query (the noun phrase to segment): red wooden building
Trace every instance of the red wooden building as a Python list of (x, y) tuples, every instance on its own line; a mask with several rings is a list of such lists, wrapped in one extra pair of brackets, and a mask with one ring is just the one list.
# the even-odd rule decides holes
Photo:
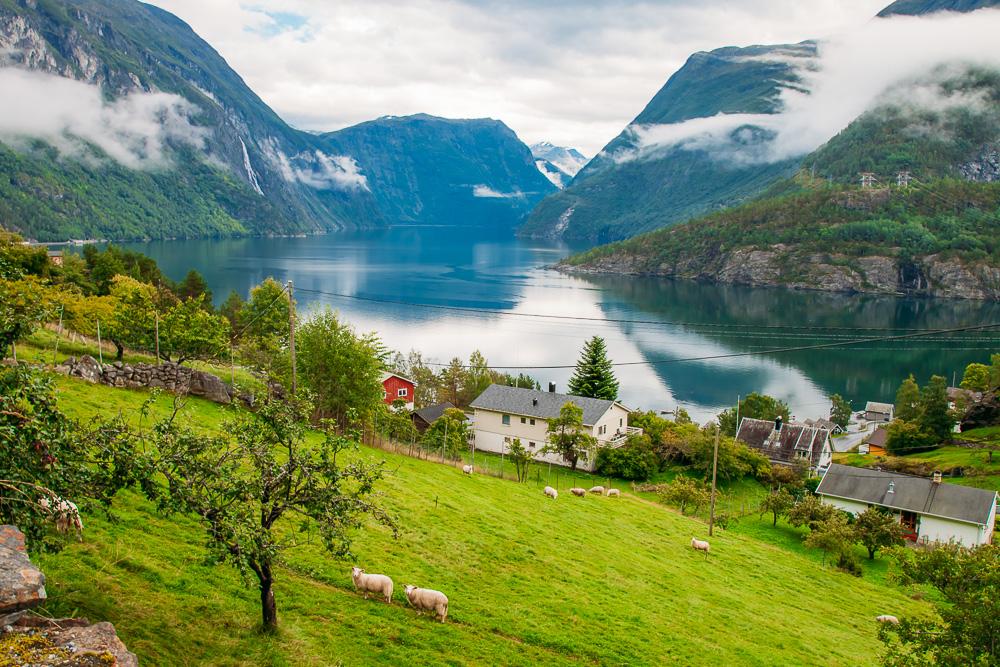
[(383, 372), (382, 377), (382, 382), (384, 393), (384, 403), (391, 406), (396, 400), (402, 400), (405, 404), (406, 409), (412, 411), (414, 407), (415, 383), (411, 380), (403, 376), (396, 374), (387, 372)]

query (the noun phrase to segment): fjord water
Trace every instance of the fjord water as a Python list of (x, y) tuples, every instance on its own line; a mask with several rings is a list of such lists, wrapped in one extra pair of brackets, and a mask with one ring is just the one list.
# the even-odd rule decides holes
[[(361, 331), (376, 331), (388, 346), (398, 351), (420, 350), (426, 359), (442, 364), (480, 349), (495, 366), (572, 366), (585, 339), (596, 334), (605, 338), (614, 362), (635, 364), (617, 368), (623, 402), (634, 408), (665, 410), (682, 405), (698, 422), (709, 418), (753, 390), (786, 399), (799, 419), (824, 415), (830, 393), (842, 393), (859, 410), (867, 400), (891, 400), (900, 381), (912, 371), (922, 383), (934, 372), (950, 379), (971, 361), (987, 361), (991, 351), (1000, 351), (1000, 333), (980, 332), (862, 344), (840, 348), (731, 357), (727, 355), (907, 333), (914, 329), (941, 329), (1000, 321), (1000, 304), (971, 301), (911, 299), (732, 287), (683, 281), (615, 276), (570, 276), (547, 268), (573, 249), (558, 243), (514, 238), (510, 232), (479, 228), (399, 226), (384, 230), (349, 232), (301, 238), (260, 238), (170, 241), (129, 244), (154, 258), (169, 276), (179, 280), (192, 267), (203, 273), (219, 304), (232, 289), (243, 295), (268, 276), (294, 281), (298, 305), (306, 313), (329, 305)], [(524, 369), (545, 386), (551, 380), (563, 391), (572, 370), (561, 368)], [(465, 312), (440, 307), (498, 310), (504, 314)], [(531, 315), (558, 315), (583, 319), (540, 318)]]

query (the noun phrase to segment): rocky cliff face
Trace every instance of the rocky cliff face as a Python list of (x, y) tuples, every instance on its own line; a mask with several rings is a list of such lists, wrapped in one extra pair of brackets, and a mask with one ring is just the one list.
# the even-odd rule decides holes
[(834, 254), (804, 254), (786, 246), (779, 244), (768, 249), (741, 248), (712, 257), (691, 257), (673, 264), (649, 265), (644, 258), (625, 253), (599, 258), (584, 266), (561, 265), (559, 269), (572, 273), (597, 273), (656, 276), (757, 287), (783, 287), (792, 289), (850, 293), (890, 294), (933, 297), (1000, 300), (1000, 268), (983, 263), (971, 263), (935, 255), (921, 256), (902, 264), (896, 258), (884, 256), (851, 257)]

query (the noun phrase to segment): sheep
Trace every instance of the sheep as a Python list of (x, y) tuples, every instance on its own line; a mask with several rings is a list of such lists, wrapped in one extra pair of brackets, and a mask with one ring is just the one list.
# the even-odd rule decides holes
[[(39, 506), (48, 512), (54, 515), (56, 530), (61, 533), (66, 533), (73, 529), (77, 532), (78, 536), (82, 535), (83, 527), (83, 523), (77, 506), (73, 502), (54, 496), (51, 502), (48, 497), (43, 497), (38, 500)], [(53, 502), (55, 508), (52, 510)]]
[(880, 615), (875, 618), (880, 623), (887, 623), (895, 625), (899, 625), (899, 620), (896, 616), (890, 615)]
[(607, 492), (607, 496), (610, 497), (620, 497), (620, 490), (615, 488), (610, 488)]
[(710, 552), (710, 547), (709, 542), (692, 538), (691, 543), (691, 547), (697, 551), (703, 551), (707, 558)]
[(558, 495), (557, 490), (550, 486), (546, 486), (543, 490), (543, 494), (548, 497), (552, 498), (553, 500), (557, 499)]
[(586, 490), (582, 488), (576, 487), (569, 490), (574, 495), (580, 497), (584, 497), (586, 494)]
[(473, 466), (471, 465), (464, 465), (462, 468), (463, 473), (470, 475), (473, 473)]
[(377, 574), (366, 574), (362, 568), (357, 567), (353, 567), (351, 571), (352, 579), (356, 589), (363, 592), (366, 600), (369, 593), (377, 593), (383, 596), (387, 604), (391, 604), (393, 589), (393, 582), (391, 578), (385, 575)]
[(424, 589), (411, 585), (406, 585), (404, 588), (405, 594), (410, 605), (421, 611), (426, 610), (431, 610), (435, 612), (441, 622), (444, 623), (447, 615), (449, 600), (442, 592), (429, 589)]
[(589, 489), (589, 492), (595, 494), (604, 495), (605, 489), (603, 486), (594, 486)]

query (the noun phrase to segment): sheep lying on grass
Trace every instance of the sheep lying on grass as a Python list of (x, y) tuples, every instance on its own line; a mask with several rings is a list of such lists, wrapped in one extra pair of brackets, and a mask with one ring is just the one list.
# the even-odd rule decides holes
[(574, 496), (582, 497), (586, 495), (586, 490), (582, 488), (577, 487), (569, 489)]
[(353, 567), (351, 572), (353, 581), (356, 589), (363, 592), (366, 599), (369, 593), (376, 593), (382, 595), (387, 603), (391, 604), (391, 600), (393, 591), (393, 583), (391, 578), (385, 575), (377, 574), (366, 574), (363, 569), (357, 567)]
[(610, 497), (620, 497), (620, 490), (615, 488), (610, 488), (607, 492), (607, 496)]
[(463, 473), (470, 475), (473, 473), (473, 466), (471, 465), (464, 465), (462, 468)]
[(553, 499), (557, 499), (558, 493), (554, 488), (550, 486), (546, 486), (543, 490), (544, 495)]
[(415, 608), (421, 611), (427, 610), (434, 611), (441, 622), (445, 621), (448, 609), (448, 597), (439, 591), (428, 589), (424, 589), (411, 585), (406, 585), (404, 588), (408, 602)]
[(890, 615), (880, 615), (876, 617), (877, 621), (881, 623), (886, 623), (895, 625), (899, 625), (899, 620), (896, 616)]
[(66, 533), (73, 529), (77, 532), (78, 535), (82, 535), (83, 527), (82, 519), (77, 507), (73, 502), (55, 496), (52, 500), (44, 496), (37, 501), (39, 506), (54, 516), (56, 530), (61, 533)]
[(604, 495), (605, 489), (603, 486), (594, 486), (589, 489), (589, 493), (595, 494)]
[(706, 557), (710, 554), (710, 547), (709, 542), (692, 538), (691, 543), (691, 547), (697, 551), (701, 551), (705, 553)]

